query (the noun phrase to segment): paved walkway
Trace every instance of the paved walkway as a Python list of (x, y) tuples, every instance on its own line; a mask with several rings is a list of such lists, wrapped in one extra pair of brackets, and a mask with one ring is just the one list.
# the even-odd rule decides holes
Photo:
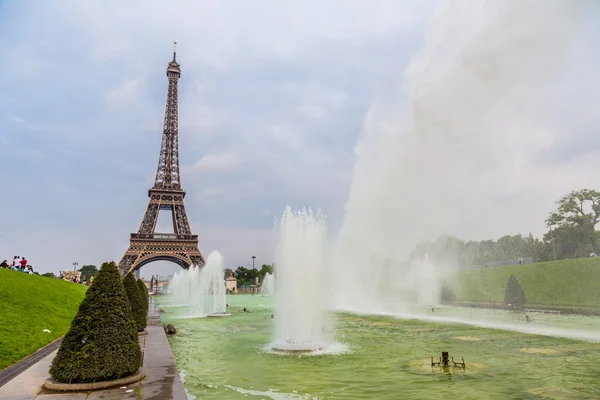
[(98, 391), (71, 393), (60, 393), (44, 391), (41, 387), (44, 382), (49, 376), (48, 371), (52, 360), (56, 354), (57, 350), (48, 355), (0, 388), (0, 400), (57, 400), (61, 399), (72, 400), (138, 399), (149, 400), (188, 400), (177, 370), (172, 352), (156, 311), (151, 309), (148, 330), (148, 334), (140, 337), (140, 344), (144, 352), (143, 366), (147, 377), (140, 382), (125, 387)]
[(30, 355), (12, 365), (7, 367), (0, 371), (0, 394), (2, 391), (1, 387), (9, 382), (29, 368), (59, 348), (62, 341), (62, 337), (59, 338)]

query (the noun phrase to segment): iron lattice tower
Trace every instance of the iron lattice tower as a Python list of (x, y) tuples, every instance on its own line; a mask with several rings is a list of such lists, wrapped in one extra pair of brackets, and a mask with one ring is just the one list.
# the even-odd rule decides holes
[[(188, 268), (192, 265), (203, 265), (205, 261), (203, 256), (198, 247), (198, 235), (192, 235), (184, 205), (185, 192), (181, 187), (178, 148), (178, 81), (181, 74), (180, 65), (176, 60), (176, 49), (174, 49), (173, 59), (167, 66), (168, 89), (161, 145), (155, 182), (152, 188), (148, 190), (149, 202), (141, 223), (137, 232), (131, 234), (129, 247), (119, 263), (119, 270), (123, 275), (131, 271), (136, 271), (144, 265), (153, 261), (162, 260), (174, 262), (184, 268)], [(173, 233), (156, 233), (155, 230), (160, 210), (171, 210), (173, 225)]]

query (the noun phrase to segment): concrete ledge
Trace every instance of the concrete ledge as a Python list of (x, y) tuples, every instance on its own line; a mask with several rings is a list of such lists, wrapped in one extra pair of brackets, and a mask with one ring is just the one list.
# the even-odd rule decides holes
[(145, 329), (143, 330), (145, 331), (138, 332), (138, 337), (140, 336), (144, 336), (148, 334), (148, 332), (147, 328)]
[(135, 374), (125, 377), (113, 380), (87, 383), (74, 383), (72, 384), (59, 382), (50, 377), (43, 383), (43, 388), (54, 391), (65, 392), (85, 391), (94, 390), (105, 389), (118, 386), (122, 386), (137, 382), (143, 379), (146, 375), (145, 371), (140, 368)]

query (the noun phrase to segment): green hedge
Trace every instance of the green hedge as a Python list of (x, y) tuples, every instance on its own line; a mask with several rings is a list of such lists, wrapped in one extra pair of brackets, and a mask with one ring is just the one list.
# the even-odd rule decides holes
[(51, 365), (50, 375), (59, 382), (74, 383), (92, 382), (116, 379), (135, 373), (142, 364), (142, 356), (135, 324), (119, 273), (114, 262), (103, 264), (92, 285), (87, 292), (71, 325)]
[(144, 307), (144, 302), (136, 281), (132, 273), (128, 273), (123, 280), (123, 284), (131, 309), (132, 314), (135, 321), (138, 332), (142, 332), (146, 327), (146, 307)]
[(147, 321), (149, 308), (149, 298), (148, 289), (143, 281), (144, 280), (138, 279), (137, 282), (138, 288), (142, 298), (144, 312), (146, 321)]

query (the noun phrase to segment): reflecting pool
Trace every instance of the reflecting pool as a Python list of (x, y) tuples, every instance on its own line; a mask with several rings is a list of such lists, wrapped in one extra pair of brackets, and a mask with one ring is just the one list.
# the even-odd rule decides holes
[[(169, 307), (167, 299), (156, 298), (166, 312), (161, 314), (163, 322), (172, 322), (179, 332), (169, 338), (186, 388), (191, 398), (234, 399), (250, 398), (263, 399), (577, 399), (597, 399), (600, 395), (600, 344), (593, 339), (588, 341), (531, 334), (448, 322), (464, 319), (466, 313), (482, 321), (491, 319), (528, 329), (548, 328), (555, 318), (558, 327), (580, 329), (591, 334), (599, 331), (600, 317), (532, 315), (533, 322), (523, 322), (523, 314), (492, 310), (437, 309), (430, 313), (431, 320), (402, 319), (393, 316), (338, 313), (333, 315), (338, 345), (318, 355), (295, 355), (274, 353), (269, 350), (274, 325), (272, 297), (259, 295), (231, 295), (227, 299), (232, 317), (223, 319), (192, 319), (178, 318), (178, 307)], [(438, 361), (442, 351), (448, 351), (455, 360), (466, 359), (466, 369), (454, 368), (445, 371), (430, 365), (432, 356)]]

